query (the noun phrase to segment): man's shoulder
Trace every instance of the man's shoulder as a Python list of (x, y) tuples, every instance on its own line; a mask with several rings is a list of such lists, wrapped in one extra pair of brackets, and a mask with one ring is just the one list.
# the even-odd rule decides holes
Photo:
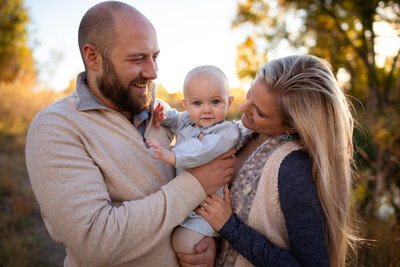
[(58, 117), (62, 117), (70, 115), (75, 111), (76, 111), (76, 96), (75, 96), (71, 94), (54, 102), (48, 106), (44, 108), (37, 114), (36, 115), (32, 121), (31, 125), (33, 124), (37, 124), (47, 120), (50, 116), (53, 120), (54, 119)]

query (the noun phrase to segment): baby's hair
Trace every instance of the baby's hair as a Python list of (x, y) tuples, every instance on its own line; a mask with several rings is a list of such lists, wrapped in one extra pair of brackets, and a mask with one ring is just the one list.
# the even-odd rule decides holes
[(193, 68), (191, 71), (189, 71), (185, 78), (184, 83), (183, 89), (184, 97), (186, 97), (186, 91), (188, 84), (191, 80), (191, 79), (195, 77), (199, 77), (199, 76), (205, 79), (215, 78), (217, 79), (221, 79), (227, 92), (228, 95), (229, 93), (229, 85), (228, 80), (224, 72), (219, 68), (215, 66), (211, 65), (204, 65)]

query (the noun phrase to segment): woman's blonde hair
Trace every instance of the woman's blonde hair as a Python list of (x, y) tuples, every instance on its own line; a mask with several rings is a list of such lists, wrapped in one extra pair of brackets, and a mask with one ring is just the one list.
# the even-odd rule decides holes
[(339, 87), (329, 62), (314, 56), (290, 56), (271, 61), (262, 66), (258, 73), (264, 78), (267, 88), (277, 96), (279, 110), (282, 116), (283, 125), (297, 131), (304, 146), (313, 161), (312, 172), (326, 220), (327, 237), (331, 266), (345, 266), (347, 247), (354, 241), (349, 222), (350, 218), (351, 188), (353, 145), (352, 139), (353, 133), (353, 119), (349, 103)]

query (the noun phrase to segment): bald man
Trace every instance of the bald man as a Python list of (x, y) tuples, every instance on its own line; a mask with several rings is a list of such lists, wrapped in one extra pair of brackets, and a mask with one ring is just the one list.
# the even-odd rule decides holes
[[(152, 152), (145, 142), (150, 136), (159, 142), (162, 147), (169, 148), (173, 135), (163, 127), (153, 128), (152, 113), (154, 102), (154, 89), (152, 82), (157, 76), (157, 58), (159, 51), (155, 29), (149, 21), (136, 9), (124, 3), (111, 1), (101, 3), (89, 9), (82, 19), (79, 29), (79, 46), (86, 71), (78, 75), (76, 88), (72, 94), (54, 103), (37, 114), (32, 122), (28, 133), (26, 147), (26, 158), (30, 181), (41, 210), (42, 216), (49, 233), (54, 240), (65, 244), (67, 254), (63, 266), (178, 266), (178, 259), (171, 247), (171, 231), (210, 194), (229, 181), (233, 172), (234, 159), (229, 157), (233, 154), (232, 150), (212, 162), (194, 169), (187, 170), (175, 177), (175, 168), (152, 158)], [(211, 237), (201, 240), (196, 249), (199, 254), (182, 255), (179, 262), (185, 266), (192, 265), (212, 266), (216, 248)]]

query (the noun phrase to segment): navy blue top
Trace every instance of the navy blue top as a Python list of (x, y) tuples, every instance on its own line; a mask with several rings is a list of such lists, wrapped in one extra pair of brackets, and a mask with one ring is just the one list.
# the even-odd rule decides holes
[(279, 170), (278, 181), (278, 187), (281, 209), (284, 216), (290, 244), (290, 251), (283, 250), (270, 243), (267, 238), (258, 233), (253, 229), (245, 224), (233, 213), (219, 232), (223, 238), (227, 240), (239, 253), (249, 261), (256, 266), (329, 266), (329, 257), (324, 229), (324, 217), (321, 205), (318, 197), (317, 190), (312, 178), (312, 169), (311, 160), (306, 152), (302, 150), (298, 150), (290, 153), (282, 162)]

